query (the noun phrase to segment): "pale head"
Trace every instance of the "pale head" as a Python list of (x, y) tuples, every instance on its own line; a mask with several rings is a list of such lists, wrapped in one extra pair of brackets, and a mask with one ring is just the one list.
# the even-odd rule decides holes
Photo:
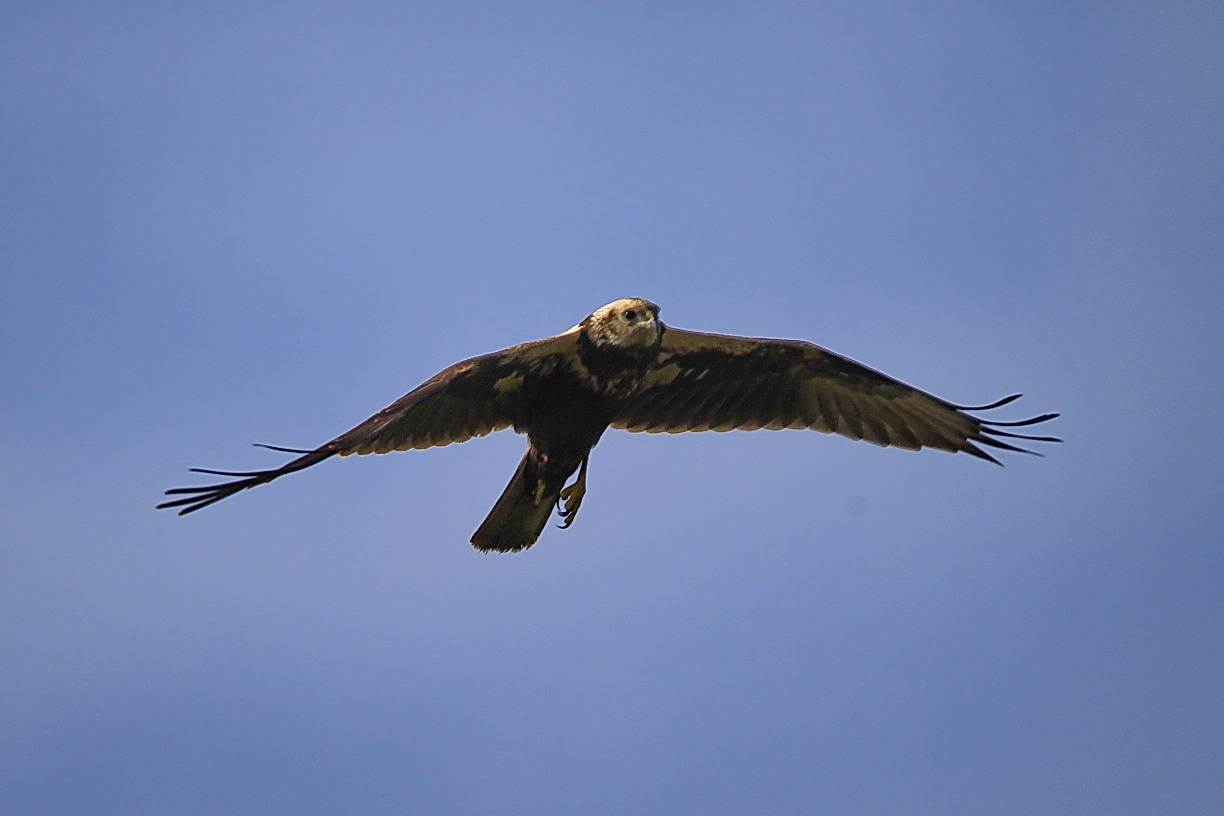
[(596, 310), (582, 324), (591, 340), (597, 345), (627, 347), (648, 347), (659, 345), (662, 333), (662, 325), (658, 320), (659, 307), (648, 300), (637, 298), (628, 298), (615, 301)]

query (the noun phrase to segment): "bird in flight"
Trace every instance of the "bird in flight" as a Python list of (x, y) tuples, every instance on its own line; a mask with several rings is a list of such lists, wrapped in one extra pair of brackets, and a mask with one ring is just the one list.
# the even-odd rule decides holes
[(659, 307), (645, 299), (627, 298), (606, 305), (563, 334), (455, 363), (356, 427), (313, 450), (262, 446), (300, 456), (278, 468), (245, 473), (192, 468), (194, 472), (234, 478), (213, 485), (167, 489), (174, 498), (158, 505), (185, 514), (332, 457), (430, 448), (464, 441), (510, 427), (528, 436), (528, 448), (509, 484), (470, 541), (480, 551), (521, 551), (536, 542), (555, 506), (565, 528), (573, 522), (584, 498), (589, 455), (607, 427), (647, 433), (771, 429), (811, 429), (912, 451), (927, 447), (1000, 463), (987, 450), (1034, 453), (1006, 440), (1058, 442), (1056, 437), (1029, 435), (1011, 429), (1039, 424), (1059, 416), (1052, 413), (1010, 423), (983, 419), (968, 413), (994, 410), (1018, 399), (1019, 394), (977, 407), (954, 405), (810, 343), (701, 333), (672, 328), (659, 321)]

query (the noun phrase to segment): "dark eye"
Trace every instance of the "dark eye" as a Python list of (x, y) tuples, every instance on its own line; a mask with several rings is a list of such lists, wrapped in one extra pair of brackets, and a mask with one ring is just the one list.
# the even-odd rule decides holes
[(625, 318), (629, 321), (635, 320), (637, 316), (637, 311), (630, 309), (632, 310), (627, 310), (624, 314)]

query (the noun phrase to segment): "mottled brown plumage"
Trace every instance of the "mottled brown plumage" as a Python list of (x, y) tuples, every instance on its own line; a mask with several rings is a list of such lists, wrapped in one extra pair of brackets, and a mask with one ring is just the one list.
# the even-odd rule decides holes
[[(561, 335), (464, 361), (448, 368), (358, 426), (313, 451), (274, 449), (303, 454), (280, 468), (256, 472), (194, 471), (238, 478), (210, 486), (171, 489), (167, 494), (184, 496), (158, 505), (187, 514), (234, 494), (338, 455), (377, 453), (448, 445), (509, 427), (528, 435), (528, 449), (512, 480), (471, 540), (481, 550), (518, 551), (534, 544), (556, 505), (566, 527), (573, 521), (584, 495), (588, 455), (608, 426), (638, 433), (806, 428), (889, 446), (962, 452), (997, 463), (982, 447), (1031, 453), (1004, 440), (1059, 441), (1053, 437), (1024, 435), (1005, 429), (1048, 421), (1055, 413), (1016, 422), (987, 421), (968, 414), (1009, 404), (1017, 395), (977, 408), (953, 405), (807, 342), (695, 333), (668, 327), (658, 320), (658, 306), (641, 299), (623, 299), (607, 305)], [(577, 470), (580, 476), (569, 488), (564, 484)]]

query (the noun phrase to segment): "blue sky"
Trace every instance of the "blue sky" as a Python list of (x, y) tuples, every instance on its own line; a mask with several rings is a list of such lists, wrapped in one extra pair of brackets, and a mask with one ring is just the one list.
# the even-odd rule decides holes
[[(200, 4), (10, 5), (0, 12), (0, 440), (0, 789), (15, 813), (479, 813), (1208, 814), (1224, 809), (1224, 523), (1219, 472), (1224, 338), (1224, 11), (1216, 4)], [(582, 517), (519, 556), (482, 556), (465, 543), (514, 471), (524, 440), (507, 433), (448, 449), (330, 462), (185, 518), (152, 511), (163, 488), (192, 482), (187, 466), (251, 469), (282, 461), (249, 442), (311, 447), (347, 429), (455, 360), (563, 331), (606, 301), (647, 296), (676, 327), (812, 340), (958, 403), (1026, 392), (1012, 417), (1057, 409), (1065, 445), (995, 468), (964, 456), (886, 450), (810, 432), (606, 436), (595, 453)]]

